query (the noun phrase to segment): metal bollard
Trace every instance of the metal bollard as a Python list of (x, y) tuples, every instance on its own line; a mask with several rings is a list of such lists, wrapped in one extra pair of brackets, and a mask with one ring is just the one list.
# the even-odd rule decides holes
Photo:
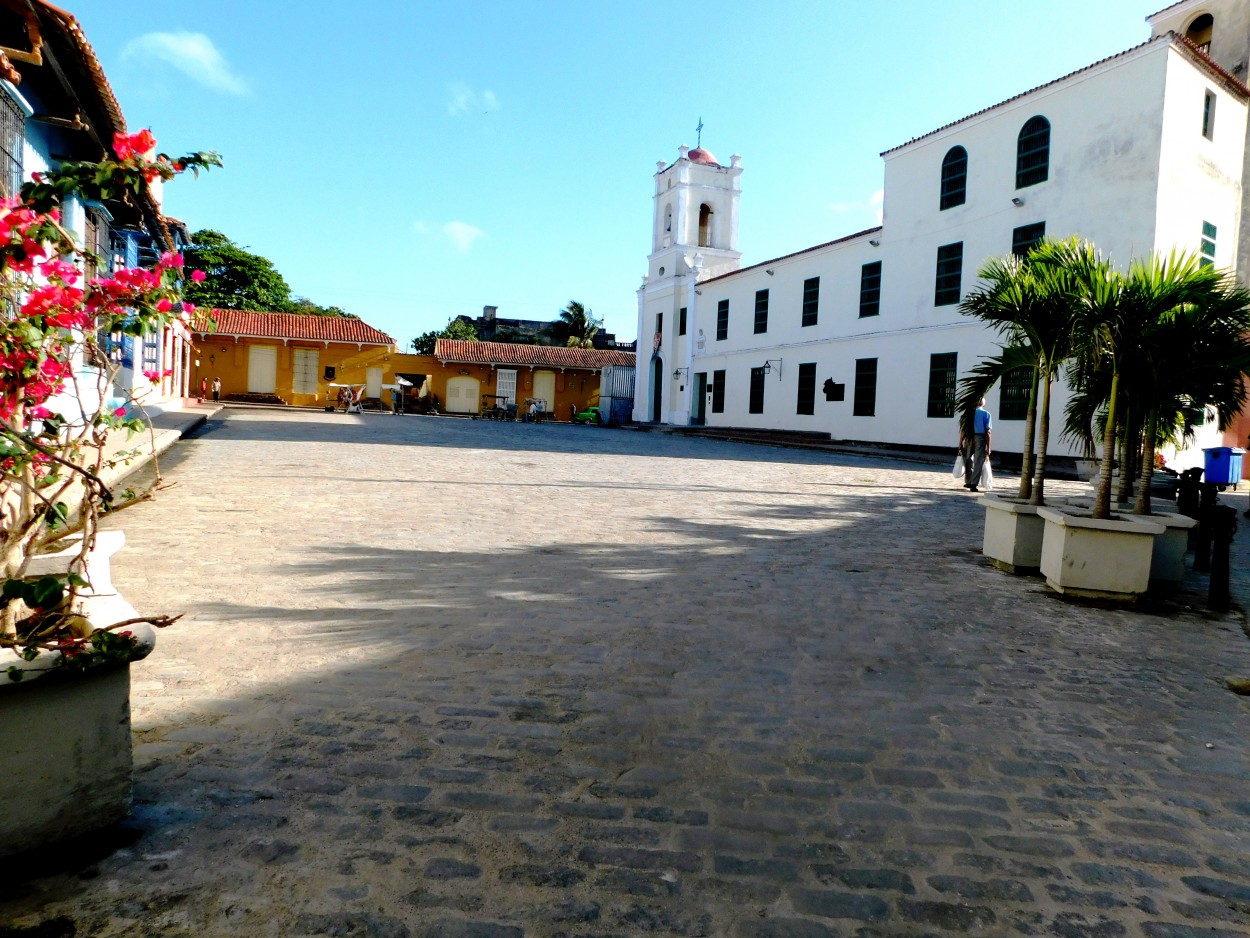
[(1230, 546), (1237, 528), (1236, 509), (1230, 506), (1219, 505), (1214, 507), (1211, 517), (1211, 539), (1213, 543), (1213, 554), (1210, 572), (1208, 603), (1209, 608), (1218, 611), (1227, 612), (1230, 607), (1229, 579), (1230, 575)]
[(1198, 518), (1200, 498), (1200, 479), (1203, 473), (1202, 468), (1191, 468), (1180, 473), (1178, 483), (1176, 500), (1177, 504), (1177, 512), (1192, 518)]
[(1218, 506), (1218, 491), (1215, 483), (1202, 483), (1201, 488), (1201, 498), (1198, 514), (1198, 524), (1195, 529), (1194, 551), (1195, 555), (1193, 569), (1197, 572), (1209, 572), (1211, 568), (1211, 547), (1213, 536), (1215, 511)]

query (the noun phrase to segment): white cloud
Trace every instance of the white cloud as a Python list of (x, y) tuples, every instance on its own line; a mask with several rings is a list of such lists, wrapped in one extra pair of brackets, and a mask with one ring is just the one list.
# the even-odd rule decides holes
[(249, 87), (241, 77), (235, 74), (209, 37), (201, 33), (181, 31), (172, 33), (156, 32), (144, 34), (129, 42), (123, 51), (123, 58), (129, 60), (144, 58), (156, 59), (171, 65), (198, 83), (213, 90), (240, 95), (249, 93)]
[(470, 224), (459, 221), (452, 221), (443, 226), (443, 232), (452, 243), (456, 250), (463, 254), (467, 254), (475, 240), (483, 236), (485, 232)]
[(875, 210), (878, 225), (882, 220), (884, 195), (884, 189), (878, 189), (872, 193), (866, 201), (856, 202), (843, 202), (831, 203), (828, 207), (831, 212), (838, 214), (854, 212), (862, 212), (866, 209)]
[(448, 91), (450, 96), (447, 106), (448, 113), (453, 116), (465, 114), (472, 110), (487, 112), (498, 110), (500, 106), (498, 99), (494, 92), (490, 90), (484, 90), (479, 93), (463, 83), (455, 83), (448, 86)]

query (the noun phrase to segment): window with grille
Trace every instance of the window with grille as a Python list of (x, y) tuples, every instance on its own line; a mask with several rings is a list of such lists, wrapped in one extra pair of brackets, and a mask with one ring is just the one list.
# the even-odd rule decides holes
[(718, 341), (727, 339), (729, 316), (729, 300), (719, 300), (717, 312), (716, 339)]
[(801, 363), (799, 366), (797, 392), (797, 415), (814, 415), (814, 408), (816, 384), (816, 363)]
[(964, 204), (966, 199), (967, 163), (967, 151), (960, 145), (949, 150), (943, 160), (941, 171), (940, 211)]
[(293, 352), (293, 392), (303, 394), (316, 394), (318, 390), (318, 350), (295, 348)]
[(880, 309), (880, 296), (882, 276), (882, 262), (877, 261), (862, 265), (861, 274), (861, 284), (859, 314), (861, 318), (879, 315)]
[(931, 355), (927, 416), (931, 418), (946, 418), (953, 417), (955, 412), (956, 394), (957, 353), (939, 353)]
[(748, 412), (752, 414), (760, 414), (764, 412), (765, 369), (761, 366), (751, 368)]
[(1003, 377), (1000, 390), (999, 418), (1003, 420), (1024, 420), (1027, 416), (1029, 402), (1034, 382), (1034, 369), (1027, 367), (1009, 370)]
[(9, 197), (17, 194), (23, 181), (23, 166), (22, 161), (25, 125), (25, 114), (16, 101), (8, 94), (0, 92), (0, 196)]
[(1012, 253), (1017, 256), (1023, 257), (1045, 237), (1045, 222), (1041, 222), (1018, 227), (1013, 229), (1012, 244)]
[(678, 335), (685, 335), (687, 331), (687, 308), (682, 306), (679, 310), (678, 325)]
[(758, 334), (767, 332), (768, 316), (769, 291), (766, 289), (756, 291), (755, 302), (754, 334)]
[(713, 372), (712, 389), (712, 413), (724, 413), (725, 390), (726, 370), (716, 370)]
[(142, 340), (142, 371), (157, 371), (160, 367), (160, 347), (161, 337), (160, 333), (144, 333)]
[(1202, 135), (1208, 139), (1213, 139), (1216, 99), (1215, 94), (1210, 91), (1205, 91), (1202, 121)]
[(939, 246), (937, 254), (935, 289), (935, 306), (951, 305), (960, 303), (963, 242)]
[(1200, 266), (1205, 267), (1213, 266), (1215, 262), (1217, 227), (1205, 220), (1202, 225), (1202, 236), (1200, 248)]
[(499, 369), (496, 373), (496, 394), (502, 399), (499, 403), (516, 405), (517, 371), (513, 369)]
[(1018, 136), (1017, 155), (1016, 188), (1023, 188), (1037, 184), (1048, 179), (1051, 124), (1045, 117), (1034, 116), (1025, 123)]
[(818, 319), (820, 277), (805, 279), (803, 294), (801, 327), (816, 326)]
[(877, 381), (877, 358), (856, 359), (856, 365), (853, 406), (853, 416), (875, 416), (875, 401)]
[(89, 207), (85, 213), (84, 260), (84, 270), (85, 278), (88, 282), (98, 276), (111, 273), (111, 236), (107, 218), (100, 212)]

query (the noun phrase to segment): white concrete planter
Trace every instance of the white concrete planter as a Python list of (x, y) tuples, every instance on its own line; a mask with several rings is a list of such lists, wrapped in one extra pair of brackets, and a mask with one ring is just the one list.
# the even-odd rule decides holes
[(1152, 585), (1167, 588), (1173, 587), (1183, 579), (1186, 572), (1184, 557), (1188, 549), (1189, 531), (1198, 524), (1197, 520), (1184, 515), (1171, 512), (1154, 512), (1148, 516), (1140, 515), (1128, 516), (1134, 521), (1164, 525), (1165, 531), (1154, 540), (1150, 577)]
[[(44, 652), (28, 663), (10, 649), (0, 649), (0, 751), (3, 761), (0, 784), (0, 857), (9, 856), (111, 825), (130, 813), (132, 760), (128, 663), (104, 663), (82, 672), (59, 669), (60, 652)], [(134, 609), (112, 590), (108, 558), (125, 542), (120, 532), (102, 532), (85, 574), (93, 586), (82, 595), (81, 611), (99, 628), (137, 616)], [(63, 574), (73, 552), (33, 560), (28, 572), (32, 576)], [(138, 642), (132, 661), (146, 656), (155, 645), (155, 630), (147, 624), (129, 627)], [(20, 681), (11, 680), (9, 667), (20, 669)]]
[(1052, 588), (1063, 593), (1078, 596), (1132, 601), (1148, 590), (1155, 537), (1164, 534), (1165, 526), (1148, 520), (1130, 521), (1128, 515), (1108, 520), (1094, 520), (1088, 513), (1075, 508), (1043, 507), (1037, 512), (1046, 521), (1040, 569)]
[(988, 495), (978, 500), (986, 510), (983, 539), (983, 554), (998, 568), (1014, 574), (1036, 572), (1040, 566), (1045, 523), (1038, 513), (1038, 508), (1018, 499)]

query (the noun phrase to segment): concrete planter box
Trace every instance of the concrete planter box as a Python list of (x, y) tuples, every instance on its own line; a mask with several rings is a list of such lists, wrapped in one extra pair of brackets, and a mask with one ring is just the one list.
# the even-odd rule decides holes
[(989, 495), (978, 500), (986, 510), (983, 539), (983, 554), (998, 568), (1014, 574), (1033, 573), (1040, 568), (1045, 523), (1038, 513), (1038, 508), (1020, 500)]
[[(130, 813), (132, 760), (129, 663), (106, 662), (82, 672), (59, 669), (60, 652), (44, 651), (28, 663), (8, 648), (0, 650), (0, 745), (4, 766), (0, 779), (0, 857), (13, 855), (114, 824)], [(81, 610), (98, 628), (136, 617), (135, 609), (113, 591), (108, 558), (125, 542), (120, 532), (102, 533), (84, 571), (92, 587), (83, 590)], [(73, 551), (38, 557), (29, 567), (30, 576), (63, 574)], [(146, 656), (155, 645), (155, 630), (147, 624), (129, 626), (138, 642), (132, 661)], [(8, 669), (19, 669), (19, 680), (13, 681)]]
[(1155, 538), (1166, 531), (1164, 525), (1145, 519), (1137, 521), (1121, 516), (1108, 520), (1094, 520), (1088, 513), (1076, 508), (1044, 507), (1037, 512), (1046, 521), (1040, 569), (1050, 587), (1062, 593), (1084, 597), (1132, 601), (1148, 590)]
[(1129, 516), (1134, 521), (1164, 525), (1165, 532), (1155, 538), (1150, 575), (1152, 587), (1174, 588), (1185, 577), (1185, 555), (1188, 549), (1189, 531), (1198, 524), (1197, 520), (1184, 515), (1171, 512), (1156, 512), (1146, 516), (1141, 515)]

